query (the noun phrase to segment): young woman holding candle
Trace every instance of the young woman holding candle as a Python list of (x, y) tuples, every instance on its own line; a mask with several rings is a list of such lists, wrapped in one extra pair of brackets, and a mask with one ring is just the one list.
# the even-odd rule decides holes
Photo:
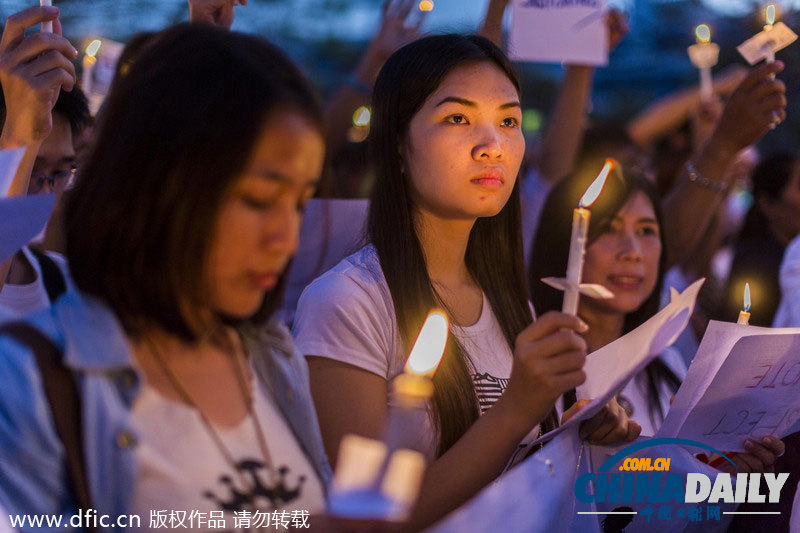
[[(418, 428), (418, 445), (433, 461), (426, 474), (411, 528), (426, 525), (458, 506), (501, 473), (505, 465), (535, 437), (537, 424), (545, 431), (555, 425), (553, 406), (560, 394), (583, 381), (584, 342), (577, 335), (585, 326), (573, 316), (549, 312), (534, 323), (524, 280), (517, 173), (523, 156), (519, 83), (506, 56), (486, 38), (448, 35), (423, 38), (400, 49), (387, 61), (378, 78), (374, 92), (371, 138), (378, 179), (372, 198), (368, 224), (369, 244), (307, 287), (298, 304), (294, 331), (299, 347), (308, 357), (314, 398), (329, 456), (335, 459), (341, 437), (349, 432), (380, 439), (392, 400), (392, 380), (400, 373), (427, 311), (442, 306), (452, 318), (451, 338), (435, 378), (428, 425)], [(634, 438), (639, 431), (614, 402), (583, 427), (583, 435), (600, 443)]]
[[(640, 175), (615, 171), (609, 177), (602, 193), (592, 208), (592, 217), (587, 243), (582, 282), (603, 285), (615, 294), (612, 299), (602, 300), (581, 296), (577, 315), (590, 326), (582, 334), (590, 353), (599, 349), (639, 326), (658, 312), (665, 262), (662, 216), (657, 194), (651, 181)], [(577, 204), (588, 183), (585, 179), (571, 178), (557, 185), (546, 199), (542, 218), (548, 222), (538, 230), (532, 250), (529, 280), (533, 300), (540, 313), (561, 308), (563, 294), (541, 282), (542, 278), (562, 275), (567, 265), (571, 227), (571, 207)], [(653, 435), (657, 431), (686, 372), (686, 368), (679, 353), (670, 347), (632, 379), (616, 399), (641, 426), (643, 435)], [(750, 453), (738, 455), (736, 460), (742, 469), (760, 471), (774, 464), (776, 457), (783, 452), (783, 444), (778, 439), (766, 438), (762, 443), (746, 441), (744, 447)]]
[[(293, 345), (289, 332), (272, 315), (280, 302), (286, 266), (296, 247), (303, 205), (313, 193), (322, 169), (324, 150), (321, 109), (306, 81), (283, 53), (260, 39), (207, 27), (181, 25), (157, 35), (109, 95), (101, 135), (66, 207), (67, 256), (77, 290), (68, 292), (50, 309), (34, 314), (0, 334), (0, 380), (5, 385), (0, 396), (0, 504), (12, 514), (71, 516), (77, 507), (94, 508), (108, 529), (118, 517), (136, 514), (142, 522), (126, 525), (145, 530), (160, 522), (177, 528), (172, 515), (154, 519), (151, 511), (168, 509), (197, 515), (193, 528), (214, 529), (213, 521), (233, 529), (232, 511), (323, 512), (329, 469), (308, 388), (306, 364)], [(53, 382), (63, 392), (75, 386), (73, 401), (51, 397)], [(55, 358), (47, 372), (36, 359)]]

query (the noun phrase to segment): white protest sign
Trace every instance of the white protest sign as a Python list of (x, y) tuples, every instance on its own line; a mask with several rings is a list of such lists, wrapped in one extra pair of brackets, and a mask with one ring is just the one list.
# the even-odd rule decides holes
[(25, 153), (25, 147), (7, 150), (0, 150), (0, 198), (6, 197), (12, 183), (13, 179)]
[(627, 383), (630, 379), (643, 369), (665, 349), (675, 341), (685, 328), (693, 311), (697, 296), (705, 279), (696, 281), (679, 295), (675, 296), (669, 304), (643, 324), (631, 332), (589, 355), (584, 366), (588, 381), (577, 390), (580, 398), (593, 398), (587, 405), (561, 426), (537, 439), (533, 444), (548, 440), (559, 433), (599, 412)]
[(513, 60), (603, 66), (608, 64), (608, 31), (605, 21), (605, 0), (516, 0), (513, 5), (513, 14), (508, 46), (509, 54)]
[(564, 529), (564, 524), (569, 524), (575, 514), (574, 486), (581, 444), (575, 428), (557, 437), (518, 466), (502, 476), (466, 504), (452, 513), (437, 525), (425, 531), (432, 533), (460, 533), (466, 531), (559, 531)]
[(0, 247), (0, 262), (7, 260), (28, 243), (45, 227), (55, 204), (56, 194), (38, 194), (27, 196), (21, 196), (9, 198), (0, 198)]
[(686, 376), (672, 403), (669, 411), (656, 436), (669, 437), (676, 437), (693, 407), (697, 404), (712, 382), (734, 346), (742, 337), (753, 335), (770, 335), (800, 333), (800, 328), (767, 328), (742, 325), (726, 322), (711, 321), (708, 326), (695, 356), (691, 363)]
[(725, 342), (719, 343), (707, 358), (722, 362), (717, 371), (710, 374), (714, 378), (689, 381), (689, 376), (700, 371), (708, 372), (714, 365), (698, 365), (696, 370), (691, 365), (687, 377), (688, 390), (681, 395), (682, 386), (665, 421), (669, 426), (660, 430), (659, 435), (666, 436), (668, 432), (678, 437), (700, 441), (721, 450), (741, 451), (745, 439), (758, 440), (768, 434), (781, 438), (790, 433), (790, 429), (800, 418), (800, 328), (777, 329), (761, 334), (755, 334), (767, 328), (745, 328), (755, 330), (750, 334), (739, 334), (732, 347), (726, 350)]

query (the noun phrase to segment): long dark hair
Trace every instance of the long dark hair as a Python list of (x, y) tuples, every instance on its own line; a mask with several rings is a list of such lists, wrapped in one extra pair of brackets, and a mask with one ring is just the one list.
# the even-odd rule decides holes
[[(595, 176), (582, 175), (563, 180), (552, 189), (544, 205), (531, 253), (528, 281), (534, 306), (538, 314), (561, 309), (563, 293), (541, 282), (544, 277), (563, 277), (567, 268), (573, 209), (577, 206), (582, 195)], [(648, 179), (635, 172), (622, 172), (618, 167), (610, 175), (600, 196), (591, 209), (592, 215), (587, 245), (589, 245), (605, 232), (618, 212), (635, 193), (644, 193), (651, 202), (659, 226), (662, 251), (659, 262), (656, 286), (639, 308), (625, 316), (623, 334), (630, 332), (657, 313), (660, 307), (660, 300), (666, 266), (665, 242), (663, 232), (663, 218), (658, 195), (654, 186)], [(648, 378), (648, 401), (651, 419), (655, 422), (655, 414), (663, 418), (659, 395), (658, 383), (663, 380), (676, 391), (681, 381), (658, 357), (645, 368)]]
[[(431, 282), (414, 222), (413, 186), (402, 171), (399, 143), (407, 134), (410, 121), (427, 99), (455, 67), (474, 62), (491, 62), (503, 71), (519, 93), (520, 85), (512, 66), (502, 51), (488, 40), (479, 36), (441, 35), (426, 37), (405, 46), (393, 54), (381, 70), (374, 88), (371, 145), (377, 180), (372, 196), (368, 222), (368, 235), (378, 254), (383, 272), (392, 296), (399, 332), (406, 346), (410, 347), (429, 309), (444, 304)], [(466, 265), (484, 292), (512, 350), (517, 335), (533, 321), (526, 296), (522, 249), (519, 186), (518, 180), (506, 205), (496, 216), (477, 219), (471, 232), (466, 252)], [(450, 448), (467, 430), (479, 415), (479, 407), (471, 376), (471, 362), (452, 335), (441, 364), (434, 378), (433, 419), (438, 432), (440, 455)]]
[[(322, 131), (322, 112), (313, 92), (296, 67), (280, 50), (262, 39), (199, 25), (179, 25), (151, 38), (127, 73), (114, 83), (92, 157), (83, 169), (65, 210), (68, 261), (77, 287), (109, 305), (130, 335), (140, 334), (143, 328), (157, 326), (190, 342), (199, 338), (197, 310), (209, 307), (203, 280), (213, 231), (223, 199), (244, 168), (271, 112), (285, 108), (305, 115)], [(256, 324), (263, 323), (279, 305), (286, 274), (265, 297), (261, 308), (250, 320)]]

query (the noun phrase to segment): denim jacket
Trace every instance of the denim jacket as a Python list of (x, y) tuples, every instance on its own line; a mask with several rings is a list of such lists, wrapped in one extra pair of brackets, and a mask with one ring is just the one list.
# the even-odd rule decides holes
[[(118, 516), (130, 514), (137, 473), (135, 450), (137, 439), (131, 411), (143, 378), (134, 366), (122, 327), (108, 307), (91, 297), (72, 289), (52, 307), (30, 315), (25, 320), (50, 338), (63, 352), (65, 365), (75, 373), (81, 401), (84, 455), (90, 495), (98, 515), (108, 515), (112, 525)], [(0, 336), (0, 506), (11, 514), (63, 515), (65, 522), (76, 510), (67, 475), (64, 449), (57, 435), (36, 363), (30, 351), (9, 337)], [(310, 394), (307, 366), (301, 354), (295, 350), (288, 330), (275, 319), (263, 328), (242, 328), (240, 332), (250, 353), (257, 378), (265, 383), (323, 484), (327, 486), (331, 476)], [(147, 527), (149, 517), (141, 516), (142, 527)]]

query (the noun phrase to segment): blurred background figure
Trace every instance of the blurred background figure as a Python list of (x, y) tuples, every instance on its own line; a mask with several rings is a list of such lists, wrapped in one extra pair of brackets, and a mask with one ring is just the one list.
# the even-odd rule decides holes
[(734, 247), (734, 255), (726, 288), (724, 307), (720, 315), (725, 320), (734, 319), (741, 307), (745, 283), (750, 283), (753, 313), (749, 322), (754, 325), (770, 326), (781, 300), (779, 273), (786, 247), (800, 232), (800, 155), (793, 153), (778, 153), (765, 158), (754, 170), (752, 180), (753, 205), (748, 212)]

